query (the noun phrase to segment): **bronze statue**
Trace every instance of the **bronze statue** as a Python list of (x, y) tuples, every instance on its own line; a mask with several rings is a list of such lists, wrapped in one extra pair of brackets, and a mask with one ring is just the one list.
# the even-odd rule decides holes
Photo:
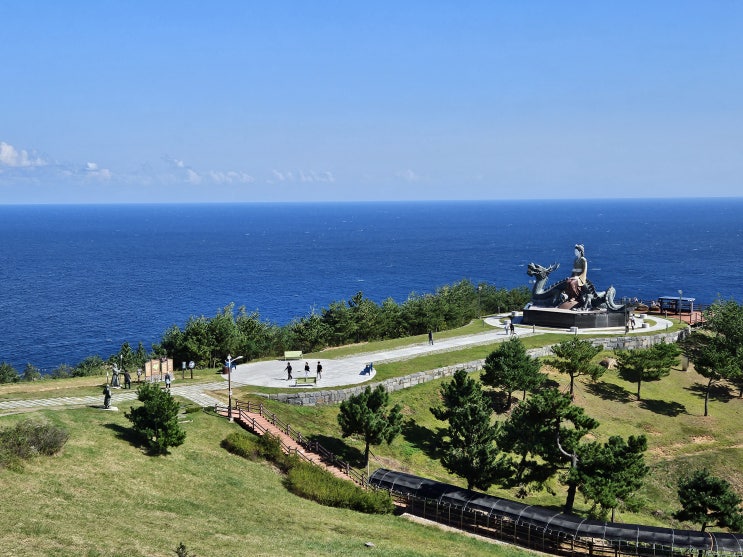
[(531, 305), (538, 307), (559, 307), (567, 309), (579, 310), (604, 309), (612, 311), (621, 311), (625, 306), (614, 303), (615, 289), (611, 286), (605, 291), (598, 291), (587, 277), (588, 263), (585, 254), (585, 247), (581, 244), (575, 244), (575, 258), (572, 271), (570, 276), (548, 287), (547, 282), (550, 274), (559, 268), (559, 262), (547, 267), (532, 263), (528, 265), (527, 274), (536, 279), (532, 289), (532, 298)]

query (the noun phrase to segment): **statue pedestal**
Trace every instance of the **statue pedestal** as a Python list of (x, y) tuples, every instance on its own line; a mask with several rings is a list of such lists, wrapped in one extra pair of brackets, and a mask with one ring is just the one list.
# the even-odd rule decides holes
[(627, 317), (623, 311), (615, 312), (604, 310), (590, 310), (584, 311), (555, 308), (531, 306), (523, 310), (522, 324), (567, 329), (574, 327), (580, 329), (625, 327)]

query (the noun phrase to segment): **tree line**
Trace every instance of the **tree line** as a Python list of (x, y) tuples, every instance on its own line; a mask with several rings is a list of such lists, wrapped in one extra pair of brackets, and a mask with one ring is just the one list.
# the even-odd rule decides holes
[[(249, 312), (242, 306), (236, 312), (234, 304), (229, 304), (213, 317), (190, 316), (183, 327), (174, 324), (163, 333), (160, 341), (148, 352), (141, 343), (135, 348), (128, 342), (124, 342), (119, 351), (105, 360), (98, 356), (89, 356), (74, 367), (64, 363), (50, 372), (49, 378), (60, 378), (103, 374), (107, 366), (115, 364), (130, 371), (142, 367), (149, 358), (167, 356), (177, 362), (192, 361), (200, 367), (217, 367), (228, 354), (242, 355), (246, 361), (264, 357), (281, 356), (286, 350), (300, 350), (306, 353), (329, 347), (417, 335), (460, 327), (482, 315), (519, 310), (531, 299), (531, 293), (526, 286), (508, 290), (483, 282), (476, 285), (467, 279), (438, 288), (434, 293), (420, 294), (413, 292), (400, 304), (389, 298), (378, 304), (358, 292), (351, 299), (332, 302), (328, 307), (291, 320), (288, 324), (281, 326), (263, 319), (257, 311)], [(6, 362), (0, 362), (0, 383), (37, 380), (42, 378), (41, 370), (29, 362), (21, 374)]]

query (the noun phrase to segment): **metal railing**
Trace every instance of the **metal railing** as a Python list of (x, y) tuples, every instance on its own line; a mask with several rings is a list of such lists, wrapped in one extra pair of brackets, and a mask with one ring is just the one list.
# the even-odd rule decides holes
[[(235, 406), (232, 414), (243, 424), (259, 434), (272, 433), (270, 429), (263, 426), (252, 416), (257, 414), (283, 433), (288, 436), (302, 448), (319, 456), (320, 460), (326, 464), (336, 468), (362, 487), (368, 487), (368, 477), (366, 473), (352, 468), (348, 462), (343, 460), (331, 451), (322, 446), (319, 442), (306, 437), (298, 430), (278, 417), (275, 413), (267, 411), (262, 403), (235, 400)], [(287, 454), (295, 454), (307, 462), (318, 464), (295, 447), (292, 447), (281, 441), (282, 450)], [(224, 409), (224, 413), (227, 413), (227, 405), (217, 404), (215, 410), (220, 414), (220, 409)]]

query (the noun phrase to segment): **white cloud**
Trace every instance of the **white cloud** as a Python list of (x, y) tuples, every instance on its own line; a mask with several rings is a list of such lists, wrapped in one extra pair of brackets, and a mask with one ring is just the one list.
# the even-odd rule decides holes
[(282, 182), (294, 182), (294, 176), (291, 171), (279, 171), (275, 169), (271, 172), (277, 181)]
[(397, 172), (396, 176), (408, 182), (415, 182), (420, 181), (421, 177), (411, 169), (406, 170)]
[(333, 173), (329, 171), (320, 172), (310, 171), (306, 173), (304, 171), (300, 171), (300, 182), (314, 182), (333, 183), (335, 180)]
[[(304, 183), (331, 183), (335, 182), (335, 178), (332, 172), (328, 171), (321, 171), (323, 172), (299, 170), (296, 174), (291, 171), (281, 171), (274, 169), (271, 173), (277, 182), (294, 182), (298, 181)], [(273, 182), (273, 180), (269, 180), (269, 182)]]
[(107, 169), (103, 169), (99, 168), (98, 164), (93, 162), (88, 162), (83, 170), (87, 178), (99, 178), (105, 180), (111, 179), (112, 175), (111, 171)]
[(0, 142), (0, 166), (15, 167), (35, 167), (44, 166), (48, 163), (39, 157), (31, 155), (25, 150), (17, 150), (14, 146), (4, 142)]
[(200, 184), (202, 180), (202, 178), (198, 173), (193, 170), (189, 168), (188, 170), (187, 168), (187, 181), (192, 184)]
[(255, 181), (253, 177), (247, 173), (234, 171), (210, 171), (208, 175), (215, 183), (251, 183)]

